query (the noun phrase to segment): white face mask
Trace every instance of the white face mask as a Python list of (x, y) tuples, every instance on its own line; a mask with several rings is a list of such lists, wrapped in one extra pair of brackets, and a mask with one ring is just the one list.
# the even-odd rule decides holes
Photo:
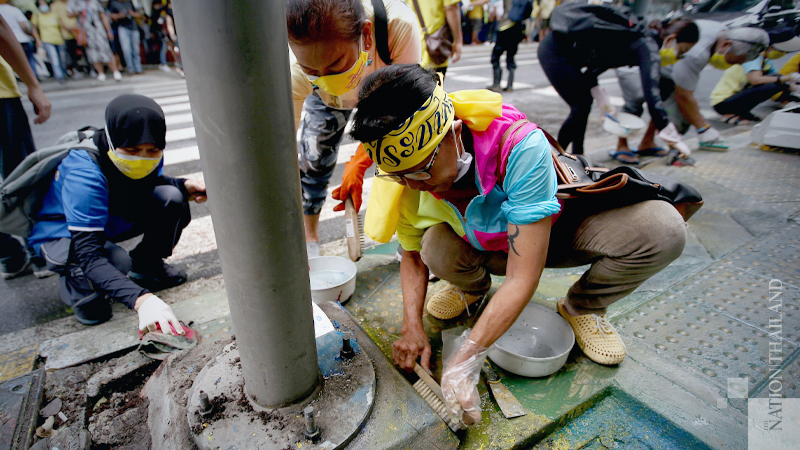
[(457, 170), (458, 172), (455, 181), (456, 182), (466, 175), (470, 168), (473, 158), (471, 154), (467, 152), (465, 148), (462, 140), (456, 138), (454, 127), (451, 130), (453, 134), (456, 145), (456, 150), (458, 154), (458, 144), (460, 141), (461, 147), (461, 154), (457, 156)]

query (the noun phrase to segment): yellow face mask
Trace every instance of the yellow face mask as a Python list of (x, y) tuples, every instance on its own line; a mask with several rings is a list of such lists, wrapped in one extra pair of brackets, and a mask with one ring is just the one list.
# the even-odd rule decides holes
[(772, 49), (766, 55), (768, 59), (775, 60), (781, 58), (787, 54), (788, 53), (781, 51)]
[(106, 134), (110, 148), (107, 153), (112, 163), (126, 176), (135, 180), (142, 179), (154, 171), (158, 166), (162, 157), (154, 158), (140, 157), (122, 154), (117, 152), (113, 145), (106, 128)]
[(676, 63), (679, 59), (675, 50), (676, 49), (669, 47), (671, 48), (664, 48), (660, 49), (661, 63), (662, 67), (668, 66)]
[(714, 67), (721, 70), (725, 70), (733, 66), (732, 64), (728, 63), (725, 59), (725, 54), (718, 53), (714, 53), (710, 59), (710, 64)]
[(319, 77), (309, 75), (305, 75), (314, 85), (334, 96), (340, 96), (356, 88), (360, 82), (363, 76), (366, 67), (372, 63), (368, 52), (363, 50), (363, 36), (359, 45), (360, 52), (358, 58), (351, 68), (345, 72), (337, 74), (327, 75)]

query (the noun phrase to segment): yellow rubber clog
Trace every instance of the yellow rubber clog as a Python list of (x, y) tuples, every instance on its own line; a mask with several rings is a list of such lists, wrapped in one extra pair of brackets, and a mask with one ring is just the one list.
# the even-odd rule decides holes
[(573, 316), (568, 313), (564, 304), (565, 299), (561, 298), (557, 303), (558, 312), (567, 321), (574, 331), (577, 343), (586, 356), (597, 363), (605, 365), (618, 365), (624, 360), (626, 353), (626, 347), (617, 331), (604, 315), (588, 314), (577, 316)]
[(453, 284), (449, 285), (431, 297), (427, 304), (427, 310), (430, 315), (440, 320), (448, 320), (459, 316), (471, 304), (479, 300), (484, 296), (465, 293)]

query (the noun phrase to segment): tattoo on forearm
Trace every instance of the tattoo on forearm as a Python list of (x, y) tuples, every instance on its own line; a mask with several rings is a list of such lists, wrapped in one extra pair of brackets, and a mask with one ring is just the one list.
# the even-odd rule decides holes
[[(518, 252), (515, 247), (515, 240), (519, 235), (520, 232), (518, 226), (509, 223), (508, 238), (509, 247), (517, 256), (521, 256)], [(514, 227), (514, 231), (512, 235), (512, 228), (510, 227)]]

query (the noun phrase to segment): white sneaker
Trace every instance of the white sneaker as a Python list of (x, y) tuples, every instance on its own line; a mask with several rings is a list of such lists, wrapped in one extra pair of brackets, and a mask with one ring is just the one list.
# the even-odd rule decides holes
[(114, 71), (113, 74), (114, 79), (118, 82), (122, 81), (122, 76), (120, 72), (118, 71)]
[(172, 69), (167, 65), (162, 64), (157, 67), (162, 71), (168, 73), (172, 71)]
[(106, 80), (106, 76), (105, 73), (102, 73), (98, 74), (96, 80), (102, 82)]

